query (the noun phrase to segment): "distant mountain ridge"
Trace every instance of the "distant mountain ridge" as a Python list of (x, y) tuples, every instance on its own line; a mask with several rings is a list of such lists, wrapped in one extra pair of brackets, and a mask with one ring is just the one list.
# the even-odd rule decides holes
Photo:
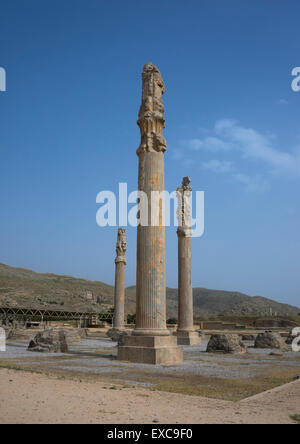
[[(204, 289), (206, 288), (194, 288), (193, 292), (194, 296), (194, 311), (195, 317), (210, 317), (223, 315), (230, 316), (268, 316), (277, 314), (277, 316), (297, 316), (300, 311), (297, 307), (277, 302), (260, 296), (251, 296), (238, 292)], [(168, 306), (173, 312), (177, 305), (178, 291), (175, 289), (167, 289), (168, 301)]]
[[(85, 280), (69, 276), (63, 276), (52, 274), (44, 274), (25, 269), (11, 267), (0, 263), (0, 305), (40, 308), (46, 308), (89, 311), (105, 311), (113, 305), (114, 287), (102, 282)], [(276, 313), (280, 316), (297, 316), (300, 311), (297, 307), (281, 303), (259, 296), (252, 297), (242, 293), (198, 288), (194, 288), (194, 308), (195, 316), (204, 318), (223, 315), (232, 316), (268, 316)], [(178, 294), (176, 289), (167, 288), (167, 317), (177, 317), (177, 306)], [(126, 313), (135, 313), (135, 287), (128, 287), (126, 291)]]

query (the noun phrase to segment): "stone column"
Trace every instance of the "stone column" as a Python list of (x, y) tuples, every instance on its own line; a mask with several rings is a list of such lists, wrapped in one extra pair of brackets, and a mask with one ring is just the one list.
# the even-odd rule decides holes
[(124, 330), (125, 306), (125, 273), (126, 259), (125, 255), (127, 246), (126, 242), (126, 238), (125, 229), (118, 229), (118, 238), (116, 248), (116, 253), (117, 255), (115, 261), (115, 284), (114, 301), (114, 305), (115, 309), (114, 316), (113, 328), (117, 330)]
[(166, 150), (166, 141), (163, 136), (163, 131), (165, 124), (162, 94), (166, 91), (160, 71), (151, 63), (147, 63), (144, 67), (142, 77), (143, 82), (142, 99), (138, 122), (141, 133), (141, 143), (137, 151), (139, 159), (139, 166), (138, 189), (140, 193), (140, 210), (139, 225), (137, 231), (137, 276), (136, 289), (137, 295), (136, 318), (136, 327), (132, 335), (124, 338), (124, 346), (119, 347), (119, 359), (153, 364), (176, 363), (182, 361), (182, 351), (177, 347), (176, 340), (170, 333), (166, 326), (166, 293), (165, 270), (165, 239), (164, 214), (164, 198), (162, 193), (164, 189), (164, 154)]
[(178, 326), (177, 337), (179, 345), (194, 345), (201, 344), (201, 339), (198, 333), (194, 330), (193, 307), (192, 267), (192, 249), (191, 238), (192, 234), (191, 225), (191, 218), (190, 201), (192, 190), (189, 177), (185, 177), (182, 182), (182, 186), (177, 189), (178, 209), (178, 228), (177, 232), (178, 238)]

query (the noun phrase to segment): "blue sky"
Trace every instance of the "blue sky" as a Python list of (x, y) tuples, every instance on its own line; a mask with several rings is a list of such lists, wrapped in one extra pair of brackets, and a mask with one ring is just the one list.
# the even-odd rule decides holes
[[(7, 92), (0, 92), (0, 182), (1, 217), (0, 222), (0, 262), (44, 272), (67, 274), (113, 283), (116, 228), (99, 228), (96, 224), (96, 194), (102, 190), (118, 191), (118, 182), (128, 182), (129, 191), (136, 190), (139, 134), (136, 123), (141, 97), (141, 73), (144, 63), (151, 61), (161, 69), (166, 85), (165, 103), (166, 111), (166, 190), (175, 190), (184, 175), (191, 176), (193, 189), (205, 191), (205, 235), (193, 241), (193, 273), (195, 286), (245, 292), (299, 305), (300, 261), (299, 223), (300, 147), (299, 114), (300, 94), (291, 90), (292, 69), (299, 64), (299, 2), (272, 0), (185, 0), (120, 1), (84, 0), (2, 0), (0, 18), (0, 64), (7, 72)], [(177, 286), (177, 241), (175, 228), (167, 228), (167, 285), (173, 287)], [(136, 232), (134, 228), (128, 228), (128, 249), (127, 286), (135, 283)]]

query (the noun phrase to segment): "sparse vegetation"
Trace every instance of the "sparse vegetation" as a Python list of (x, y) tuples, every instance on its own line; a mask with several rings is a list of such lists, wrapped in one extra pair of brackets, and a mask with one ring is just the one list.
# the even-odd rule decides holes
[(136, 320), (136, 314), (128, 314), (127, 319), (127, 323), (130, 324), (135, 324)]
[[(103, 311), (108, 312), (113, 303), (114, 290), (112, 286), (106, 284), (101, 282), (94, 282), (83, 279), (79, 279), (69, 276), (61, 276), (50, 274), (40, 274), (29, 270), (10, 267), (6, 265), (0, 264), (0, 305), (17, 306), (39, 308), (45, 308), (49, 307), (68, 310), (95, 311)], [(130, 304), (130, 300), (134, 299), (128, 290), (128, 308), (134, 310), (136, 304)]]
[(170, 325), (176, 325), (178, 322), (177, 318), (170, 318), (167, 320), (167, 324)]
[(298, 424), (300, 424), (300, 414), (295, 414), (297, 415), (291, 415), (290, 418)]
[[(71, 276), (62, 276), (51, 274), (41, 274), (25, 269), (15, 268), (0, 264), (0, 305), (6, 305), (38, 308), (53, 307), (62, 307), (66, 310), (73, 309), (84, 311), (108, 311), (113, 305), (114, 287), (101, 282), (75, 278)], [(255, 318), (270, 315), (270, 308), (272, 313), (276, 313), (280, 316), (299, 322), (299, 309), (288, 305), (279, 303), (259, 296), (251, 297), (241, 293), (224, 291), (211, 290), (200, 288), (194, 288), (194, 307), (195, 317), (208, 320), (220, 317), (223, 322), (234, 322), (244, 324), (251, 324)], [(178, 295), (177, 290), (167, 288), (167, 314), (169, 318), (176, 318), (177, 314)], [(126, 310), (130, 315), (127, 323), (134, 323), (136, 306), (135, 295), (135, 287), (131, 287), (126, 290)]]
[[(123, 367), (122, 374), (113, 367), (109, 373), (105, 372), (100, 374), (89, 373), (89, 368), (94, 368), (93, 359), (97, 357), (95, 353), (95, 357), (91, 357), (85, 362), (80, 363), (81, 370), (72, 370), (72, 362), (79, 357), (75, 355), (40, 357), (38, 364), (35, 358), (23, 358), (21, 365), (20, 358), (0, 359), (0, 368), (6, 368), (14, 370), (22, 370), (33, 373), (40, 373), (55, 377), (88, 382), (102, 382), (102, 387), (111, 390), (118, 390), (124, 387), (125, 382), (127, 387), (136, 387), (128, 381), (134, 381), (148, 390), (161, 391), (226, 400), (237, 401), (271, 389), (292, 381), (299, 372), (299, 367), (292, 364), (283, 367), (279, 363), (266, 365), (266, 361), (257, 373), (259, 363), (253, 370), (253, 375), (249, 378), (237, 378), (219, 377), (174, 371), (164, 372), (166, 371), (151, 373), (148, 369), (130, 368)], [(227, 369), (231, 366), (244, 366), (243, 363), (231, 363), (219, 360), (214, 363), (219, 366), (223, 366)], [(202, 361), (198, 364), (203, 367), (211, 366), (211, 362)], [(110, 367), (109, 361), (104, 367)], [(247, 366), (248, 358), (244, 360)]]

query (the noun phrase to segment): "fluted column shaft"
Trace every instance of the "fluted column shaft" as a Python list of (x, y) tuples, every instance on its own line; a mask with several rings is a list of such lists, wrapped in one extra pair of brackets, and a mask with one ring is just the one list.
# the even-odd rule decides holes
[(122, 343), (118, 348), (118, 356), (119, 360), (158, 365), (182, 363), (183, 357), (183, 350), (177, 346), (177, 338), (170, 333), (166, 326), (166, 291), (165, 268), (164, 174), (164, 155), (167, 144), (162, 132), (165, 126), (163, 97), (165, 86), (159, 69), (151, 62), (144, 65), (142, 76), (142, 101), (137, 122), (141, 132), (141, 141), (137, 151), (139, 162), (139, 179), (138, 184), (139, 196), (139, 211), (137, 233), (137, 261), (136, 306), (136, 327), (131, 336), (124, 336)]
[[(153, 197), (152, 191), (156, 191), (160, 192), (164, 191), (164, 152), (139, 152), (139, 191), (143, 191), (147, 195), (148, 201), (148, 226), (138, 226), (137, 235), (137, 293), (136, 328), (133, 334), (138, 335), (152, 336), (161, 335), (170, 335), (166, 327), (166, 292), (165, 269), (165, 228), (163, 224), (163, 216), (164, 206), (163, 201), (151, 200)], [(150, 216), (157, 211), (159, 216), (159, 226), (151, 226), (152, 221)], [(154, 209), (154, 205), (159, 206)]]
[(192, 252), (191, 237), (186, 235), (186, 229), (182, 228), (177, 231), (178, 237), (178, 300), (179, 304), (178, 313), (178, 331), (194, 331), (193, 308), (193, 298), (192, 275)]
[(126, 259), (125, 255), (127, 247), (126, 238), (126, 232), (124, 228), (120, 228), (118, 231), (118, 236), (116, 248), (115, 271), (115, 281), (114, 304), (115, 309), (114, 314), (114, 323), (113, 327), (116, 329), (124, 329), (125, 305), (125, 273)]
[(117, 329), (124, 329), (125, 307), (125, 269), (126, 261), (125, 259), (121, 260), (117, 258), (115, 262), (115, 282), (114, 305), (115, 309), (114, 316), (114, 323), (113, 327)]

